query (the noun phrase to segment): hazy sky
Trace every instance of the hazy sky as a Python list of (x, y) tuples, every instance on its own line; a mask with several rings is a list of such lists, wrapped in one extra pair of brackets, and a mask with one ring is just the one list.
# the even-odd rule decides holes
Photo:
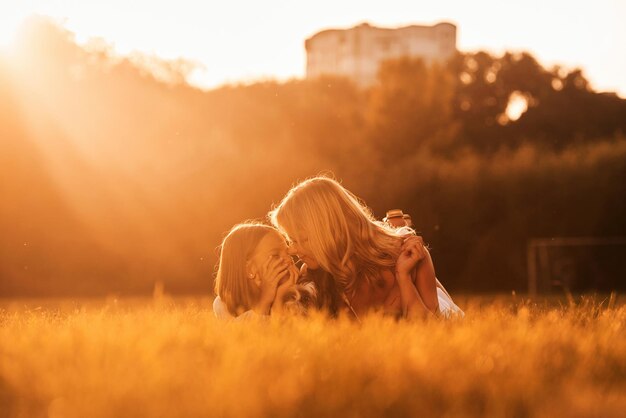
[(307, 2), (291, 0), (160, 1), (152, 0), (0, 0), (0, 46), (9, 42), (11, 35), (25, 16), (35, 13), (51, 16), (76, 33), (78, 41), (83, 42), (90, 37), (102, 37), (121, 54), (139, 51), (167, 58), (188, 58), (202, 63), (205, 69), (194, 73), (192, 82), (208, 87), (227, 82), (250, 81), (262, 78), (276, 78), (303, 77), (305, 67), (304, 40), (320, 30), (331, 27), (346, 28), (366, 21), (374, 25), (385, 26), (435, 23), (444, 19), (458, 25), (458, 48), (462, 51), (485, 49), (498, 53), (507, 50), (529, 50), (546, 65), (581, 66), (595, 89), (616, 91), (626, 98), (626, 0), (528, 0), (524, 1), (476, 0), (401, 1), (397, 0), (320, 0)]

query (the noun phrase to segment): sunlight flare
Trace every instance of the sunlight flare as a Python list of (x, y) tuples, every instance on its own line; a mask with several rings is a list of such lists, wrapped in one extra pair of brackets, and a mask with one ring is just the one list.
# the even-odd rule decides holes
[(517, 120), (525, 113), (528, 108), (528, 100), (524, 95), (519, 92), (514, 92), (510, 97), (507, 107), (505, 112), (508, 120), (513, 121)]
[(0, 14), (0, 51), (5, 51), (10, 48), (14, 41), (16, 36), (17, 31), (22, 20), (10, 14)]

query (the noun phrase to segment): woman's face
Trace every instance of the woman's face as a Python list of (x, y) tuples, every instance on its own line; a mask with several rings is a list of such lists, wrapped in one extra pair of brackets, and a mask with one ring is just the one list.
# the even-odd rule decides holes
[(269, 259), (281, 259), (288, 265), (294, 263), (288, 251), (288, 248), (286, 243), (282, 236), (276, 231), (272, 231), (265, 235), (258, 244), (250, 258), (250, 271), (257, 277), (261, 275)]
[(308, 237), (303, 234), (298, 234), (298, 240), (292, 239), (289, 244), (289, 254), (297, 256), (301, 260), (307, 265), (308, 269), (315, 270), (319, 268), (319, 264), (313, 255), (309, 247), (308, 242)]

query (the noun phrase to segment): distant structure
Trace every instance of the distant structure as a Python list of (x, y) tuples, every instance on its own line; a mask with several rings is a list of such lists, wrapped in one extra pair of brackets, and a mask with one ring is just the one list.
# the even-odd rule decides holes
[(394, 29), (374, 27), (366, 23), (344, 30), (331, 29), (319, 32), (304, 42), (307, 53), (307, 63), (306, 78), (314, 78), (324, 75), (336, 75), (349, 77), (362, 87), (367, 87), (375, 82), (379, 66), (383, 61), (403, 57), (421, 57), (429, 64), (435, 61), (442, 62), (453, 56), (456, 51), (456, 26), (450, 23), (444, 22), (431, 26), (413, 25)]

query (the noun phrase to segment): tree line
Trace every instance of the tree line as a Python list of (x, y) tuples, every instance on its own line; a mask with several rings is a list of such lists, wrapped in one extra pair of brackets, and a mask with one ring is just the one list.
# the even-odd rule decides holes
[[(412, 215), (418, 229), (430, 244), (439, 276), (454, 290), (481, 291), (526, 290), (525, 247), (531, 237), (625, 235), (626, 101), (615, 94), (594, 92), (580, 69), (545, 68), (530, 53), (507, 53), (498, 57), (484, 51), (459, 54), (447, 64), (429, 66), (417, 58), (383, 63), (377, 83), (364, 91), (346, 79), (328, 77), (311, 80), (268, 81), (202, 90), (185, 83), (190, 64), (137, 57), (118, 57), (105, 44), (78, 45), (70, 32), (48, 21), (36, 18), (21, 31), (14, 53), (0, 57), (0, 296), (144, 294), (160, 281), (172, 292), (209, 294), (218, 245), (225, 232), (237, 221), (262, 217), (296, 181), (321, 172), (331, 172), (382, 217), (388, 208), (401, 208)], [(591, 265), (599, 257), (610, 257), (588, 275), (602, 278), (597, 287), (612, 287), (625, 266), (605, 253), (576, 256)], [(515, 100), (526, 108), (519, 118), (512, 117), (510, 109)]]

